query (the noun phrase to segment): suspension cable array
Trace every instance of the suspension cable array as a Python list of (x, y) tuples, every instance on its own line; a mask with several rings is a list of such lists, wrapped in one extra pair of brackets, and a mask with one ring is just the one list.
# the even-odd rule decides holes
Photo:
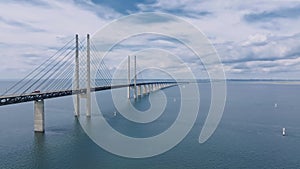
[[(79, 74), (80, 79), (79, 88), (85, 88), (86, 86), (86, 52), (87, 49), (86, 44), (86, 38), (82, 40), (78, 41), (78, 46), (76, 46), (76, 40), (73, 38), (66, 43), (66, 44), (50, 57), (37, 67), (33, 70), (26, 76), (22, 79), (17, 82), (7, 89), (1, 96), (8, 95), (23, 95), (28, 94), (34, 92), (46, 92), (57, 91), (72, 90), (74, 80), (75, 64), (76, 49), (79, 53)], [(112, 76), (108, 68), (101, 57), (99, 57), (100, 52), (97, 49), (95, 45), (91, 43), (90, 51), (91, 57), (91, 72), (96, 72), (95, 75), (91, 76), (91, 81), (92, 87), (107, 86), (111, 85), (111, 80)]]

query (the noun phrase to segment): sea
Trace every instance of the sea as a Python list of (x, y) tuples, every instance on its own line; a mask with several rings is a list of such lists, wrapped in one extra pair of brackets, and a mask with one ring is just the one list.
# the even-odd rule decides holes
[[(217, 128), (211, 137), (201, 145), (198, 140), (211, 104), (211, 85), (209, 81), (198, 81), (198, 85), (200, 93), (200, 105), (197, 118), (191, 130), (183, 140), (170, 150), (158, 155), (146, 158), (131, 158), (115, 155), (97, 145), (84, 131), (78, 120), (74, 115), (73, 99), (69, 96), (45, 100), (45, 133), (33, 133), (33, 102), (10, 105), (0, 107), (0, 169), (158, 169), (192, 169), (231, 168), (237, 169), (246, 168), (295, 169), (300, 168), (300, 82), (294, 81), (282, 81), (232, 80), (228, 80), (226, 102), (222, 118)], [(138, 124), (127, 119), (117, 112), (113, 104), (110, 91), (100, 91), (96, 93), (97, 101), (102, 108), (103, 117), (115, 130), (131, 137), (141, 138), (156, 135), (166, 130), (175, 122), (180, 106), (181, 96), (177, 86), (162, 89), (168, 101), (165, 110), (159, 118), (149, 124)], [(141, 111), (149, 109), (150, 103), (148, 94), (137, 101), (132, 101), (134, 106)], [(14, 82), (1, 80), (0, 85), (0, 90), (4, 90)], [(286, 136), (282, 135), (282, 128), (286, 128)], [(189, 89), (189, 84), (186, 84), (185, 88)], [(150, 147), (146, 147), (145, 152)]]

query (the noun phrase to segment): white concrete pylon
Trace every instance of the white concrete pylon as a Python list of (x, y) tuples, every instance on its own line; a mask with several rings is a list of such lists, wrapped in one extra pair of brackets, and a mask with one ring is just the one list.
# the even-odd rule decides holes
[(131, 80), (130, 73), (131, 69), (130, 68), (130, 57), (128, 54), (128, 87), (127, 96), (129, 100), (130, 98), (130, 84)]
[(87, 56), (86, 67), (87, 71), (86, 78), (86, 116), (89, 117), (91, 116), (91, 85), (90, 68), (90, 36), (91, 35), (87, 34)]
[[(78, 35), (76, 34), (75, 38), (76, 43), (75, 60), (75, 89), (77, 93), (79, 90), (79, 50)], [(75, 97), (75, 116), (79, 116), (80, 114), (80, 96), (78, 92)]]
[(137, 74), (136, 70), (137, 72), (136, 67), (136, 56), (134, 56), (134, 97), (136, 100), (137, 96), (137, 84), (136, 86), (137, 80)]

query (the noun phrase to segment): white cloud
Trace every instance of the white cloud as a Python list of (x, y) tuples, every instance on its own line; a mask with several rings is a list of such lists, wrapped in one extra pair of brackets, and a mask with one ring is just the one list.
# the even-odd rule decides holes
[(267, 36), (262, 34), (256, 34), (254, 35), (250, 35), (248, 36), (248, 40), (243, 43), (242, 46), (255, 45), (264, 45), (267, 41)]
[[(241, 77), (247, 77), (251, 78), (281, 76), (286, 79), (286, 76), (296, 77), (295, 70), (299, 69), (298, 61), (300, 44), (300, 37), (295, 35), (300, 33), (300, 28), (299, 19), (292, 18), (280, 18), (275, 20), (268, 20), (264, 22), (258, 21), (246, 20), (245, 16), (249, 15), (262, 14), (266, 12), (279, 11), (283, 9), (287, 10), (300, 4), (299, 2), (291, 1), (225, 1), (221, 0), (205, 1), (200, 2), (195, 0), (189, 1), (182, 0), (170, 1), (158, 0), (151, 4), (138, 4), (139, 11), (151, 11), (171, 13), (181, 17), (187, 21), (193, 24), (207, 35), (211, 41), (215, 44), (221, 58), (225, 64), (225, 69), (230, 78)], [(54, 0), (56, 1), (41, 1), (37, 4), (23, 1), (19, 3), (15, 1), (7, 2), (0, 2), (0, 26), (0, 49), (1, 55), (0, 66), (0, 72), (11, 72), (8, 74), (2, 75), (1, 78), (15, 77), (23, 77), (34, 65), (38, 65), (44, 58), (51, 55), (69, 39), (73, 37), (75, 33), (79, 33), (83, 37), (87, 33), (93, 33), (111, 21), (115, 18), (119, 18), (121, 15), (113, 9), (98, 5), (89, 0), (75, 2), (71, 0), (63, 1)], [(153, 40), (137, 38), (126, 43), (128, 49), (122, 48), (115, 52), (115, 56), (107, 60), (111, 70), (115, 69), (118, 59), (117, 55), (123, 55), (127, 52), (129, 53), (141, 48), (145, 49), (153, 43), (172, 52), (184, 57), (185, 61), (191, 63), (193, 62), (193, 58), (189, 52), (181, 47), (172, 48), (172, 42), (161, 39)], [(200, 63), (193, 63), (195, 70), (200, 71), (202, 70)], [(182, 28), (175, 26), (173, 31), (177, 31)], [(128, 25), (128, 30), (132, 29), (133, 23)], [(107, 42), (107, 39), (102, 39), (103, 43)], [(114, 32), (117, 37), (120, 32)], [(283, 73), (278, 73), (281, 69)]]
[[(20, 78), (26, 75), (35, 65), (37, 66), (42, 62), (34, 62), (28, 65), (28, 58), (23, 55), (31, 56), (29, 55), (39, 56), (40, 61), (44, 60), (53, 54), (68, 41), (74, 37), (76, 33), (80, 34), (82, 39), (87, 33), (91, 33), (95, 32), (106, 24), (109, 20), (100, 18), (95, 11), (90, 11), (72, 1), (43, 1), (44, 5), (38, 5), (34, 3), (19, 3), (15, 1), (10, 2), (0, 2), (0, 15), (2, 19), (0, 22), (1, 26), (0, 51), (2, 55), (0, 62), (1, 65), (0, 72), (6, 72), (10, 70), (9, 76), (2, 76), (2, 78), (11, 78), (13, 77)], [(103, 18), (108, 18), (112, 16), (117, 17), (119, 13), (112, 13), (111, 9), (101, 8), (102, 12), (106, 14)], [(24, 72), (20, 72), (20, 70), (24, 70)]]

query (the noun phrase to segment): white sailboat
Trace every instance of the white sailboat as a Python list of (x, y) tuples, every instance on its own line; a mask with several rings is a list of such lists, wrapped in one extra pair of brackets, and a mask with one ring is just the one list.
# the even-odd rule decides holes
[(285, 136), (286, 134), (286, 129), (284, 128), (282, 128), (282, 135)]

